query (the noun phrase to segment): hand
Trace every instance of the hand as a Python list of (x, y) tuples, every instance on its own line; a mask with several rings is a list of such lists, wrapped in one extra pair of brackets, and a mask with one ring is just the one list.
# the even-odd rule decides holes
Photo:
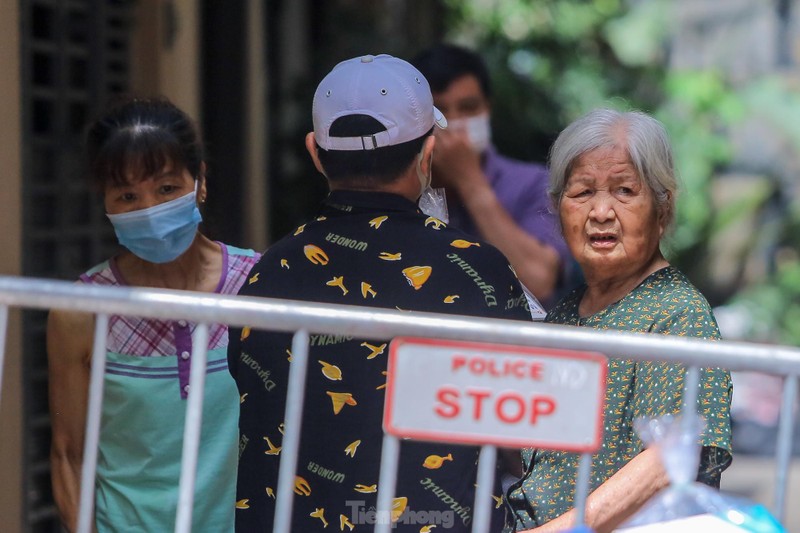
[(462, 197), (482, 186), (489, 186), (481, 169), (480, 155), (473, 150), (468, 139), (466, 131), (461, 130), (436, 130), (436, 142), (433, 159), (433, 180), (434, 186), (447, 188), (448, 192), (453, 192)]

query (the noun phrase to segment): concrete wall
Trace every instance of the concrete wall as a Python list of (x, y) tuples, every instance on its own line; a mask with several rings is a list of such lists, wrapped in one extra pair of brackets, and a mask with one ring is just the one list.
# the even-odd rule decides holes
[(131, 61), (132, 88), (136, 93), (164, 95), (195, 119), (199, 117), (200, 107), (199, 63), (200, 39), (199, 0), (166, 1), (160, 0), (140, 0), (137, 4), (135, 14), (136, 23), (132, 42)]
[[(19, 45), (19, 2), (12, 0), (0, 0), (0, 86), (0, 153), (0, 228), (0, 275), (18, 275), (21, 271), (21, 138)], [(18, 312), (12, 312), (9, 324), (5, 359), (2, 371), (0, 402), (0, 527), (4, 533), (22, 532), (22, 410), (20, 318)]]

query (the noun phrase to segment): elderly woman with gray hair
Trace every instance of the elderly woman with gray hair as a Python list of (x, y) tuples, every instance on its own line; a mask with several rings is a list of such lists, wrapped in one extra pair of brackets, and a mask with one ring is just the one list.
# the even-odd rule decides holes
[[(562, 299), (547, 315), (546, 322), (607, 330), (620, 330), (711, 339), (719, 338), (719, 330), (708, 302), (683, 274), (669, 264), (660, 251), (660, 241), (674, 217), (677, 187), (669, 139), (661, 123), (644, 113), (598, 109), (573, 122), (557, 138), (550, 153), (551, 193), (567, 244), (583, 272), (586, 282)], [(592, 460), (591, 491), (586, 508), (586, 523), (598, 532), (611, 531), (638, 510), (654, 494), (669, 483), (656, 451), (645, 448), (632, 427), (637, 417), (653, 417), (681, 411), (685, 369), (683, 365), (612, 358), (608, 367), (603, 444)], [(563, 530), (575, 523), (574, 496), (578, 454), (525, 448), (522, 452), (524, 476), (510, 488), (506, 498), (511, 510), (507, 526), (508, 530), (546, 532)], [(731, 462), (729, 405), (732, 391), (729, 373), (721, 369), (701, 369), (697, 406), (706, 423), (701, 439), (702, 448), (698, 481), (719, 488), (721, 473)]]

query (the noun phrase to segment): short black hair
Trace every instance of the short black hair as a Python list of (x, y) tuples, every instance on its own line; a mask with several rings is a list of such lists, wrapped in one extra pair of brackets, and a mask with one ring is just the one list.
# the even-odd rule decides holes
[[(365, 186), (370, 189), (377, 185), (384, 185), (394, 182), (410, 165), (421, 150), (426, 138), (432, 134), (432, 128), (428, 133), (419, 138), (396, 145), (377, 148), (373, 150), (356, 150), (352, 151), (332, 150), (325, 150), (318, 146), (318, 157), (328, 179), (332, 182), (343, 184)], [(368, 115), (356, 114), (340, 117), (333, 122), (329, 131), (330, 137), (352, 137), (373, 134), (387, 130), (379, 121)]]
[(112, 100), (104, 111), (88, 128), (86, 136), (86, 161), (89, 177), (101, 192), (108, 184), (121, 185), (127, 184), (130, 172), (135, 172), (140, 179), (158, 173), (168, 164), (174, 165), (176, 170), (187, 169), (195, 180), (200, 176), (204, 155), (204, 146), (195, 123), (187, 114), (164, 97), (137, 97), (130, 95), (122, 95)]
[(433, 93), (445, 92), (452, 82), (466, 75), (473, 75), (478, 81), (484, 95), (488, 100), (492, 94), (489, 72), (485, 62), (479, 54), (464, 47), (446, 43), (439, 43), (421, 52), (410, 61), (424, 76), (428, 81)]

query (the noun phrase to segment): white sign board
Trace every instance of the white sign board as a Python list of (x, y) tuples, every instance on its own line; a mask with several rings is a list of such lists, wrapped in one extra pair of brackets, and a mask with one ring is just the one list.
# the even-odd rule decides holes
[(384, 431), (397, 437), (470, 444), (490, 444), (509, 447), (534, 447), (579, 452), (593, 452), (601, 445), (607, 362), (606, 357), (598, 353), (425, 339), (397, 338), (390, 345), (384, 420)]

